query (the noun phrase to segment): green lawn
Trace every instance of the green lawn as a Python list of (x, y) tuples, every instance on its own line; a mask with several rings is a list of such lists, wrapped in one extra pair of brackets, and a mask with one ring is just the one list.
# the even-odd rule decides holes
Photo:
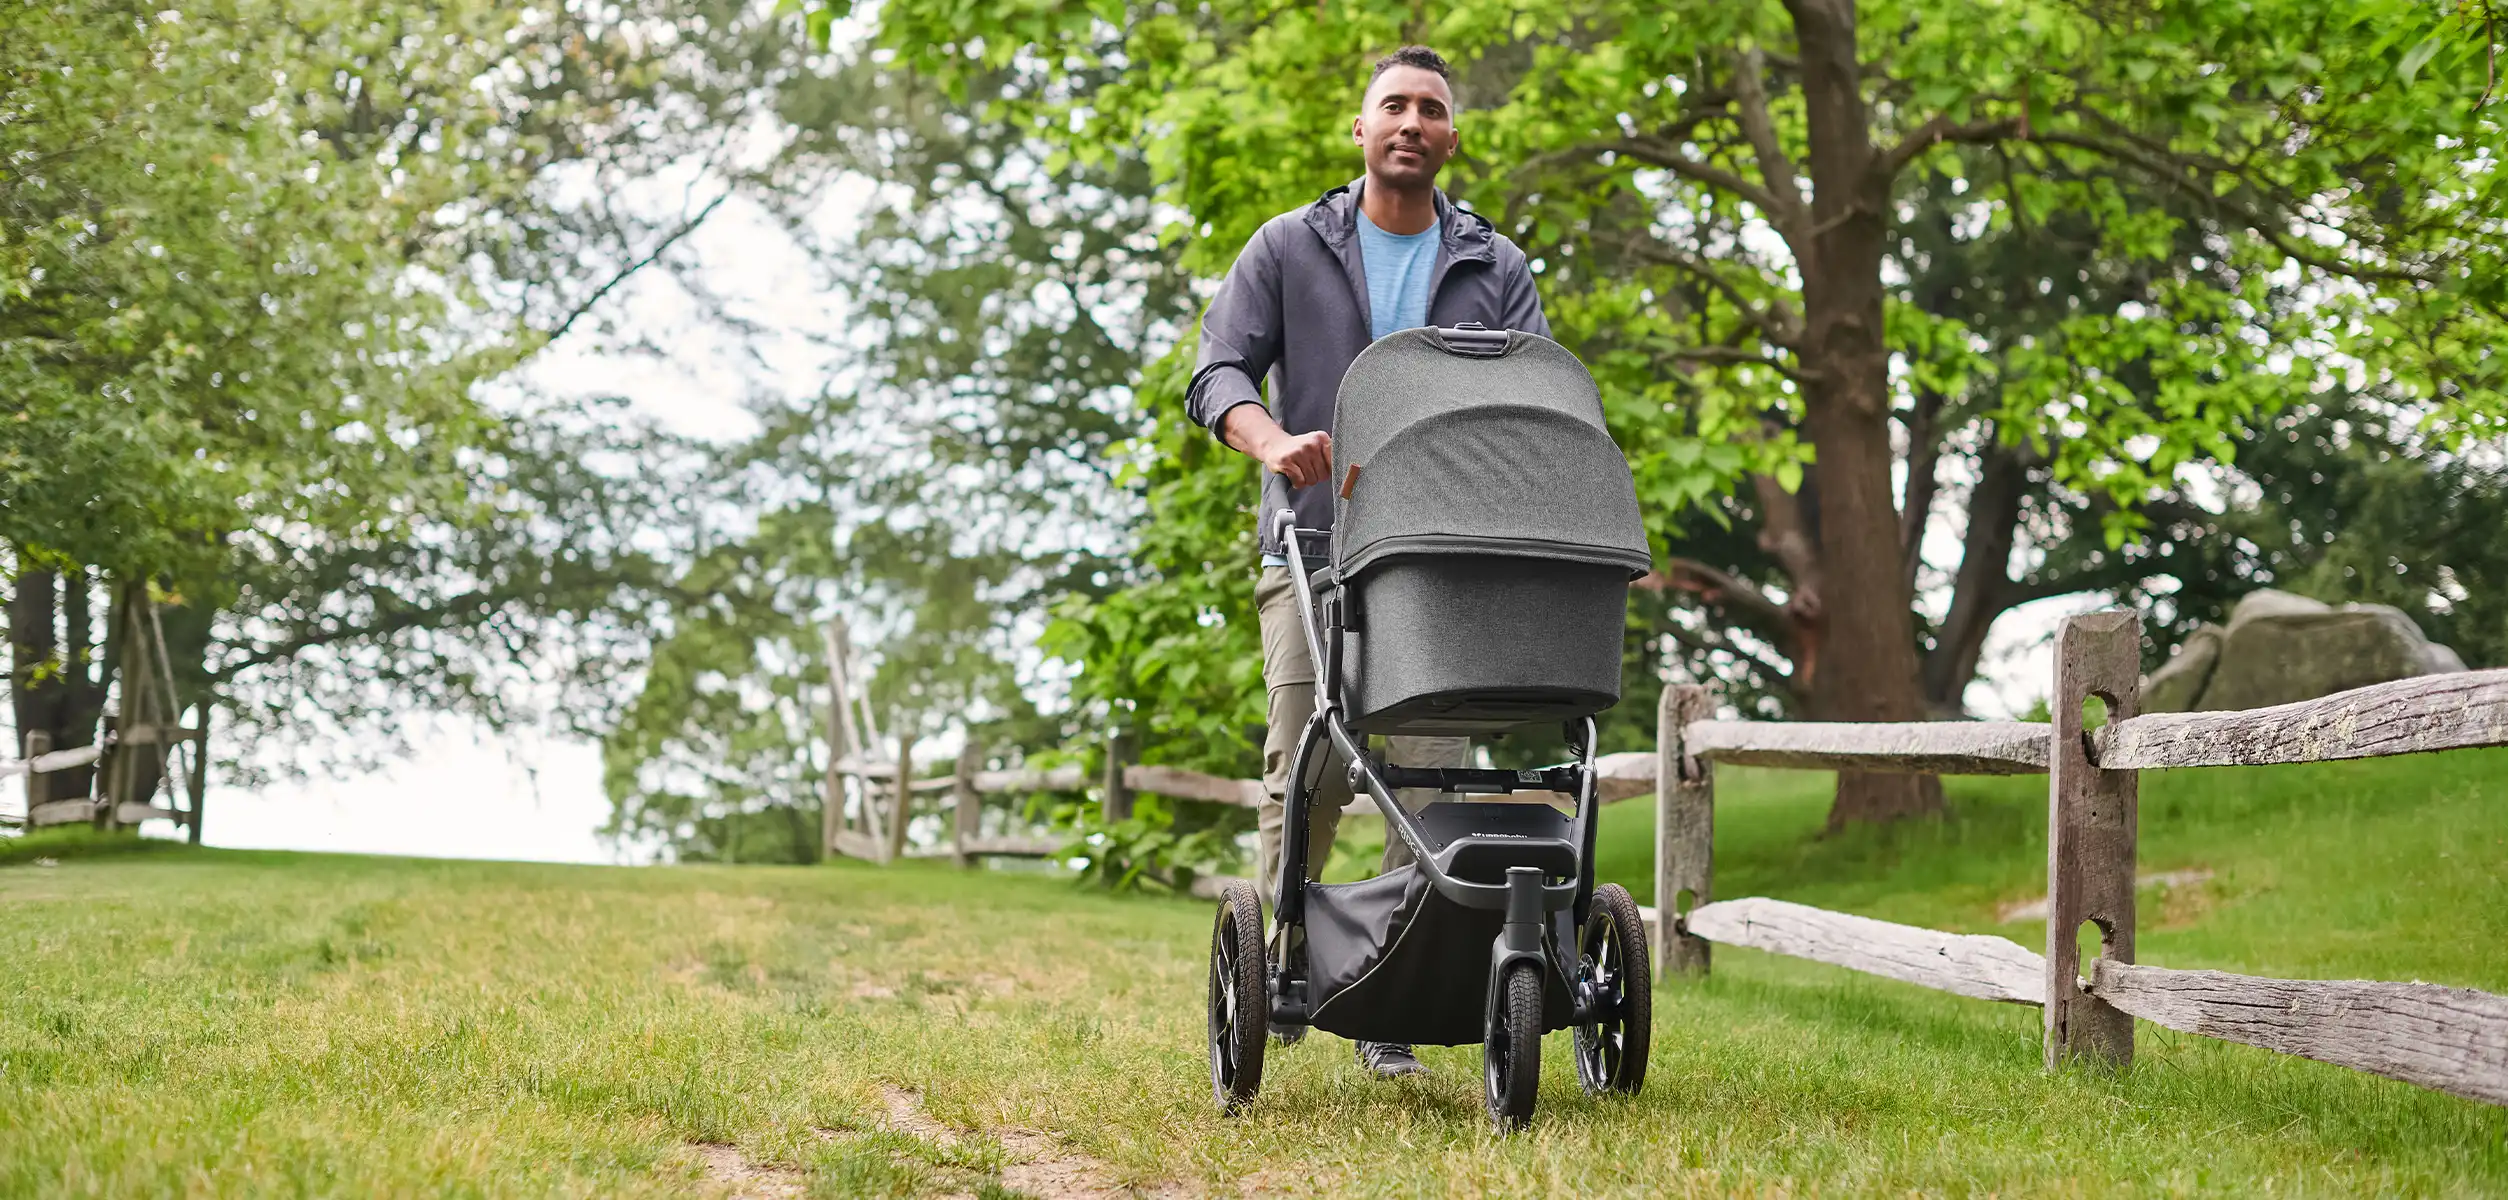
[[(2497, 1194), (2508, 1190), (2508, 1113), (2368, 1076), (2142, 1027), (2138, 1068), (2124, 1076), (2040, 1072), (2036, 1009), (1986, 1004), (1747, 951), (1719, 950), (1712, 980), (1663, 987), (1649, 1085), (1634, 1102), (1583, 1097), (1556, 1034), (1533, 1130), (1494, 1137), (1480, 1108), (1477, 1049), (1431, 1050), (1432, 1079), (1392, 1086), (1363, 1079), (1343, 1042), (1324, 1035), (1274, 1055), (1261, 1102), (1238, 1119), (1212, 1111), (1201, 1042), (1207, 904), (1086, 894), (1052, 878), (938, 866), (624, 869), (169, 850), (31, 864), (33, 846), (1, 847), (0, 1195), (750, 1195), (1075, 1194), (1110, 1183), (1187, 1194)], [(2465, 753), (2376, 764), (2149, 776), (2144, 791), (2144, 869), (2207, 868), (2208, 882), (2144, 897), (2143, 961), (2294, 976), (2418, 979), (2508, 991), (2508, 753)], [(1996, 907), (2042, 889), (2044, 781), (1962, 781), (1947, 823), (1819, 841), (1823, 778), (1730, 771), (1722, 777), (1719, 895), (1763, 894), (2034, 943), (2034, 926), (1996, 924)], [(1651, 813), (1637, 802), (1610, 811), (1604, 867), (1644, 895)]]

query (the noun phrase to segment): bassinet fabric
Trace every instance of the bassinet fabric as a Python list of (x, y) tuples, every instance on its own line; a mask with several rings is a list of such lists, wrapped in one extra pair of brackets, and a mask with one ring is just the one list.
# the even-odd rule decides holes
[(1383, 561), (1415, 554), (1501, 555), (1622, 567), (1632, 578), (1649, 570), (1650, 556), (1629, 468), (1606, 430), (1598, 390), (1576, 357), (1545, 337), (1509, 331), (1496, 355), (1473, 352), (1498, 341), (1495, 333), (1467, 344), (1431, 327), (1380, 338), (1353, 363), (1340, 389), (1333, 439), (1334, 480), (1345, 495), (1336, 502), (1333, 562), (1345, 582)]

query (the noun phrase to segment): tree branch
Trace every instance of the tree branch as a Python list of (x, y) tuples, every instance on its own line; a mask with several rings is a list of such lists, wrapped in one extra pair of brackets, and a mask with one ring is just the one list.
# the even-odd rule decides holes
[(289, 659), (306, 650), (421, 628), (440, 628), (456, 620), (494, 606), (505, 598), (496, 592), (481, 590), (462, 594), (435, 605), (396, 610), (366, 624), (341, 626), (308, 632), (264, 648), (205, 673), (214, 687), (251, 668)]
[(572, 310), (554, 329), (543, 342), (543, 347), (562, 338), (575, 324), (612, 291), (638, 272), (655, 262), (678, 242), (701, 226), (732, 194), (729, 190), (716, 197), (653, 247), (648, 253), (621, 269)]
[(1678, 177), (1725, 191), (1753, 205), (1773, 218), (1785, 212), (1781, 200), (1767, 189), (1753, 184), (1738, 174), (1688, 156), (1672, 144), (1650, 136), (1640, 136), (1612, 141), (1587, 143), (1559, 153), (1563, 156), (1578, 157), (1610, 152), (1619, 154), (1667, 171)]
[(1695, 255), (1653, 239), (1648, 239), (1631, 247), (1637, 256), (1651, 262), (1680, 269), (1704, 281), (1721, 294), (1773, 344), (1789, 350), (1798, 350), (1803, 328), (1801, 317), (1780, 298), (1771, 298), (1765, 307), (1751, 301), (1721, 272)]
[(1713, 365), (1752, 365), (1763, 366), (1779, 372), (1799, 383), (1813, 383), (1820, 378), (1819, 372), (1795, 366), (1744, 347), (1716, 345), (1682, 347), (1672, 351), (1674, 360)]
[(1724, 610), (1737, 622), (1789, 654), (1795, 635), (1787, 608), (1770, 598), (1753, 583), (1696, 559), (1673, 557), (1664, 571), (1643, 577), (1634, 585), (1656, 591), (1667, 589), (1695, 595), (1700, 602)]
[(1783, 204), (1770, 215), (1786, 224), (1798, 224), (1805, 213), (1797, 168), (1784, 151), (1774, 129), (1763, 77), (1764, 57), (1755, 46), (1736, 54), (1734, 89), (1737, 119), (1752, 148), (1768, 193)]
[[(2134, 168), (2175, 189), (2206, 208), (2258, 234), (2286, 256), (2312, 268), (2354, 279), (2418, 283), (2434, 282), (2426, 274), (2408, 269), (2372, 267), (2325, 255), (2282, 230), (2276, 230), (2267, 215), (2241, 205), (2180, 169), (2194, 164), (2164, 161), (2150, 152), (2073, 133), (2044, 131), (2033, 134), (2032, 141), (2085, 151)], [(2229, 174), (2251, 187), (2256, 184), (2234, 171), (2216, 170), (2215, 174)]]
[(1928, 524), (1931, 504), (1938, 491), (1938, 465), (1942, 441), (1935, 426), (1948, 398), (1934, 389), (1922, 388), (1917, 391), (1915, 407), (1905, 425), (1909, 445), (1907, 495), (1900, 514), (1903, 573), (1913, 595), (1913, 583), (1921, 563), (1923, 535)]
[(1880, 154), (1875, 163), (1884, 179), (1893, 178), (1917, 157), (1936, 146), (1945, 143), (1990, 144), (2013, 138), (2031, 136), (2025, 116), (1989, 119), (1955, 124), (1945, 116), (1936, 114), (1895, 145)]

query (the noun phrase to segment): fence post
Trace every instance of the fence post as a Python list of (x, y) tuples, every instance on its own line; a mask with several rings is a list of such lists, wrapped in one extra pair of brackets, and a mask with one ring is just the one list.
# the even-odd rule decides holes
[(2049, 1070), (2074, 1057), (2122, 1068), (2132, 1062), (2133, 1018), (2081, 989), (2077, 931), (2084, 921), (2095, 922), (2101, 932), (2101, 957), (2123, 964), (2135, 960), (2135, 886), (2138, 774), (2133, 770), (2101, 771), (2088, 760), (2082, 705), (2092, 695), (2105, 700), (2109, 722), (2130, 718), (2139, 710), (2139, 616), (2127, 610), (2072, 617), (2061, 626), (2056, 642), (2050, 782), (2046, 987), (2044, 1055)]
[[(1712, 700), (1705, 688), (1694, 684), (1674, 684), (1663, 689), (1658, 709), (1657, 805), (1655, 843), (1655, 893), (1656, 924), (1653, 960), (1658, 978), (1665, 972), (1704, 976), (1710, 969), (1710, 943), (1686, 931), (1686, 913), (1712, 897), (1713, 785), (1711, 764), (1685, 753), (1685, 725), (1712, 716)], [(1691, 898), (1687, 907), (1679, 899), (1685, 890)]]
[(911, 731), (903, 730), (897, 735), (899, 748), (892, 805), (885, 832), (883, 862), (892, 862), (902, 857), (905, 848), (907, 828), (910, 819), (914, 769), (913, 752), (915, 739)]
[(954, 843), (956, 862), (962, 867), (973, 867), (977, 860), (969, 851), (969, 847), (979, 834), (980, 798), (975, 786), (975, 775), (980, 765), (981, 753), (971, 730), (958, 756), (953, 778), (954, 826)]
[(207, 770), (206, 754), (210, 735), (213, 706), (205, 698), (195, 706), (196, 720), (192, 738), (187, 785), (189, 812), (186, 819), (188, 842), (196, 846), (202, 844)]
[(1110, 736), (1106, 745), (1101, 816), (1103, 823), (1110, 825), (1129, 819), (1133, 812), (1133, 794), (1125, 779), (1125, 768), (1131, 756), (1130, 737), (1119, 731)]
[(49, 773), (35, 770), (32, 762), (51, 750), (52, 735), (49, 730), (38, 729), (27, 731), (23, 736), (24, 757), (29, 761), (29, 768), (25, 775), (26, 801), (25, 828), (30, 831), (36, 827), (36, 810), (49, 801)]
[[(847, 792), (841, 765), (857, 757), (867, 758), (868, 751), (855, 729), (852, 712), (853, 696), (849, 678), (846, 628), (841, 618), (834, 619), (822, 630), (829, 678), (829, 728), (830, 758), (824, 786), (823, 822), (824, 857), (833, 857), (838, 853), (839, 835), (853, 827), (846, 812)], [(867, 826), (869, 794), (864, 788), (865, 802), (861, 822)]]

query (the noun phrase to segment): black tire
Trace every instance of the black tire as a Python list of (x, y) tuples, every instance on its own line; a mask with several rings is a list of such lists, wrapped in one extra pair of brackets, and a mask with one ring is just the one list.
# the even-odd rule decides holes
[(1616, 883), (1598, 886), (1579, 940), (1580, 968), (1596, 988), (1596, 1022), (1576, 1027), (1574, 1039), (1580, 1084), (1590, 1093), (1636, 1094), (1642, 1087), (1651, 1045), (1651, 974), (1649, 953), (1638, 908), (1626, 889)]
[(1539, 1080), (1544, 976), (1537, 963), (1518, 961), (1508, 966), (1500, 984), (1499, 1003), (1488, 1030), (1484, 1051), (1485, 1092), (1489, 1111), (1501, 1132), (1523, 1128), (1534, 1113)]
[(1235, 1112), (1252, 1101), (1259, 1091), (1267, 1038), (1269, 999), (1267, 991), (1260, 901), (1251, 884), (1239, 881), (1225, 889), (1215, 922), (1209, 983), (1209, 1023), (1211, 1071), (1215, 1100), (1223, 1112)]

